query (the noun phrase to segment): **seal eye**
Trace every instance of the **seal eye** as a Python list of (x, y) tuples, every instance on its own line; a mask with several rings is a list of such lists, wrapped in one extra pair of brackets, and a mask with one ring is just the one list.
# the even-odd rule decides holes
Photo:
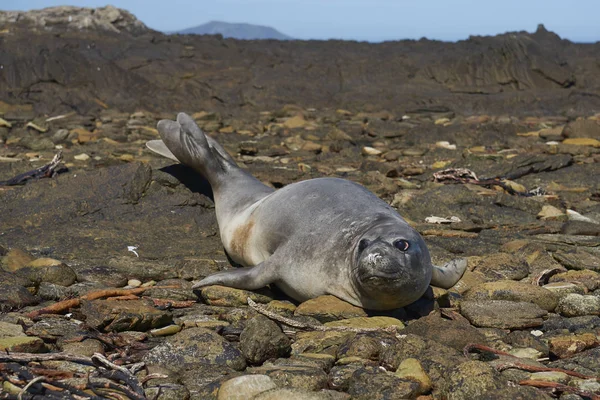
[(393, 245), (398, 249), (401, 251), (405, 252), (406, 251), (409, 249), (409, 242), (405, 240), (402, 239), (394, 241)]
[(361, 239), (358, 246), (358, 251), (361, 252), (369, 245), (369, 241), (366, 239)]

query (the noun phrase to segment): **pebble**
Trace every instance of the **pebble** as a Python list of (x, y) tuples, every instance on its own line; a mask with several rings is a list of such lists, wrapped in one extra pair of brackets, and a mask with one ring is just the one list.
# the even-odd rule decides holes
[(74, 159), (80, 161), (86, 161), (90, 159), (90, 156), (88, 154), (84, 153), (81, 153), (74, 156)]
[(136, 288), (141, 286), (142, 284), (142, 282), (140, 280), (136, 279), (130, 279), (129, 281), (128, 279), (127, 286), (128, 286), (132, 288)]
[(432, 383), (429, 377), (418, 360), (414, 358), (407, 358), (401, 362), (395, 374), (398, 378), (413, 380), (419, 384), (419, 389), (418, 394), (424, 394), (430, 391), (432, 387)]

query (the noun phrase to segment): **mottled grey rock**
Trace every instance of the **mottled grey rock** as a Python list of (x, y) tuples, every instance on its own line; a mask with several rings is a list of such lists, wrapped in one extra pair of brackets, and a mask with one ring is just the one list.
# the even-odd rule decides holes
[(560, 300), (556, 310), (560, 314), (567, 317), (571, 317), (589, 315), (596, 315), (600, 314), (600, 297), (590, 295), (568, 294)]
[(65, 299), (69, 297), (72, 293), (68, 287), (63, 286), (51, 283), (41, 282), (38, 288), (37, 295), (43, 300), (52, 300), (56, 301)]
[(190, 392), (185, 386), (178, 384), (167, 384), (169, 385), (155, 386), (150, 386), (145, 388), (144, 391), (145, 396), (150, 399), (161, 400), (186, 400), (190, 399)]
[(218, 400), (244, 400), (249, 399), (263, 392), (273, 389), (277, 387), (271, 378), (265, 375), (245, 375), (230, 379), (224, 382), (219, 389), (218, 396)]
[(543, 322), (542, 317), (546, 316), (548, 311), (541, 309), (537, 304), (522, 302), (515, 302), (503, 300), (491, 300), (487, 301), (463, 301), (460, 305), (461, 314), (467, 318), (473, 325), (480, 327), (485, 327), (507, 329), (521, 329), (541, 326)]
[(147, 364), (159, 364), (175, 370), (195, 368), (198, 365), (210, 365), (225, 366), (237, 370), (242, 370), (247, 366), (244, 358), (242, 352), (213, 331), (202, 328), (191, 328), (182, 331), (168, 338), (161, 344), (150, 351), (143, 359)]
[(288, 337), (282, 332), (280, 327), (276, 323), (262, 315), (258, 315), (247, 322), (245, 327), (240, 336), (240, 348), (249, 364), (260, 364), (269, 359), (287, 356), (291, 350), (291, 343)]
[(110, 287), (122, 287), (126, 285), (128, 280), (128, 275), (115, 268), (102, 265), (97, 265), (89, 267), (77, 268), (76, 269), (77, 280), (81, 282), (87, 282), (98, 283)]
[(61, 318), (43, 318), (29, 327), (26, 331), (27, 335), (37, 336), (50, 342), (58, 342), (59, 344), (64, 340), (79, 336), (81, 336), (85, 328), (79, 323)]
[(348, 392), (353, 399), (376, 400), (398, 399), (415, 398), (419, 393), (419, 383), (411, 380), (399, 378), (393, 374), (381, 369), (377, 367), (363, 367), (354, 372), (349, 384)]
[(10, 284), (0, 283), (0, 312), (6, 312), (14, 309), (18, 309), (23, 307), (37, 304), (40, 301), (25, 288), (22, 286)]
[(347, 391), (349, 387), (352, 376), (357, 370), (365, 367), (359, 363), (350, 363), (352, 364), (341, 365), (337, 365), (333, 367), (329, 373), (328, 378), (328, 386), (332, 389), (340, 391)]
[(340, 393), (335, 391), (327, 390), (316, 392), (293, 388), (280, 388), (260, 393), (260, 394), (253, 398), (253, 400), (283, 400), (281, 399), (290, 400), (347, 400), (351, 397), (344, 393)]
[[(573, 270), (590, 270), (600, 272), (600, 256), (591, 252), (593, 251), (577, 248), (570, 251), (559, 250), (553, 253), (554, 258), (561, 264), (568, 269)], [(600, 228), (600, 225), (596, 225)]]
[(509, 386), (502, 378), (499, 372), (489, 365), (484, 362), (478, 361), (468, 361), (454, 367), (448, 375), (447, 384), (444, 388), (443, 391), (449, 400), (469, 400), (476, 399), (513, 400), (517, 398), (525, 400), (551, 399), (551, 397), (536, 389), (529, 387), (521, 387)]

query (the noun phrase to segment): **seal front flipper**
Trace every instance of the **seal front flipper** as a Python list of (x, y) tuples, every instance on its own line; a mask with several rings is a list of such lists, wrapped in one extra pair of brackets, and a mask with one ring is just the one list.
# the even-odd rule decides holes
[(151, 140), (147, 142), (146, 143), (147, 148), (156, 153), (162, 156), (170, 159), (174, 161), (179, 162), (179, 161), (168, 148), (162, 140)]
[(467, 267), (467, 260), (465, 257), (460, 259), (453, 260), (442, 266), (433, 266), (433, 272), (431, 281), (431, 285), (445, 289), (448, 289), (455, 285), (460, 279), (464, 273)]
[(253, 267), (242, 267), (220, 272), (210, 275), (194, 285), (192, 289), (196, 289), (212, 285), (220, 285), (239, 289), (250, 290), (260, 289), (277, 280), (277, 270), (272, 263), (268, 259)]

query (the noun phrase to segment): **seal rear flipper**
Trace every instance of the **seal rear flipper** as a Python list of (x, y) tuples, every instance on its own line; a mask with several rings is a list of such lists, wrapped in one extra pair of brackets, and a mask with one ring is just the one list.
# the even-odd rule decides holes
[(442, 266), (433, 266), (433, 272), (431, 281), (431, 285), (445, 289), (449, 289), (457, 283), (463, 275), (467, 267), (467, 258), (462, 258), (460, 259), (453, 260)]
[(210, 275), (194, 285), (192, 289), (196, 289), (212, 285), (220, 285), (239, 289), (250, 290), (260, 289), (277, 280), (275, 269), (269, 264), (269, 260), (267, 260), (253, 267), (242, 267), (220, 272)]
[[(237, 165), (224, 149), (213, 140), (207, 138), (191, 117), (184, 113), (178, 113), (177, 121), (167, 120), (161, 120), (157, 125), (163, 144), (159, 144), (155, 141), (150, 141), (147, 145), (150, 149), (162, 155), (172, 159), (174, 158), (183, 164), (193, 168), (201, 174), (213, 185), (223, 180), (223, 176), (232, 169), (238, 169)], [(213, 146), (209, 145), (212, 141)]]
[(162, 156), (170, 159), (174, 161), (179, 162), (179, 161), (168, 148), (164, 143), (162, 140), (151, 140), (147, 142), (146, 143), (147, 148), (156, 153)]

